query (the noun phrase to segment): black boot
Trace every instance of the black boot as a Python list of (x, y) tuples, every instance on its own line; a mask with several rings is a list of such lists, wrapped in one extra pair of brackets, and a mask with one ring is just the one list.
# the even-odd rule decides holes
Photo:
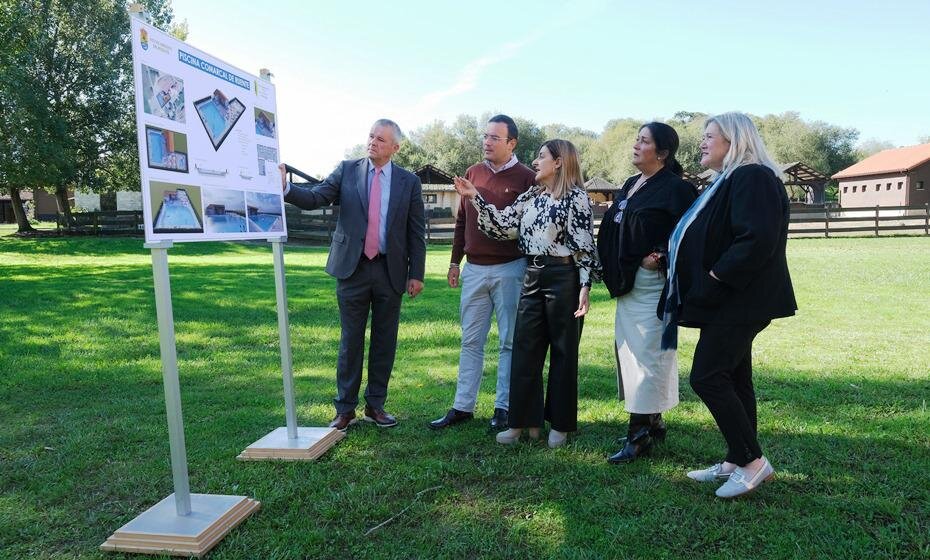
[(662, 418), (660, 413), (650, 415), (650, 424), (649, 433), (650, 437), (658, 443), (664, 442), (667, 432), (667, 428), (666, 424)]
[(650, 427), (640, 427), (636, 432), (629, 435), (625, 445), (620, 451), (612, 455), (608, 458), (608, 462), (613, 464), (628, 463), (633, 461), (638, 457), (648, 454), (653, 445), (653, 440), (650, 434)]

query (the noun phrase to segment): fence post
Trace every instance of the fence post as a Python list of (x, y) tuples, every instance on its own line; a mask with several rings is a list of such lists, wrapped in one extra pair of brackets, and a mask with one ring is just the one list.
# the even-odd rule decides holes
[(930, 235), (930, 203), (925, 203), (925, 235)]
[(830, 236), (829, 228), (830, 220), (830, 208), (825, 206), (825, 229), (824, 227), (825, 238), (829, 238)]
[(875, 236), (878, 237), (879, 235), (879, 205), (875, 205)]

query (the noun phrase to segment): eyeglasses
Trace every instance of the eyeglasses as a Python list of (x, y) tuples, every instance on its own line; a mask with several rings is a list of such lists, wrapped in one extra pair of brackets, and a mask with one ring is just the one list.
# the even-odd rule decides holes
[(618, 202), (618, 211), (614, 218), (614, 222), (618, 224), (622, 222), (624, 214), (625, 209), (628, 201), (625, 199)]
[(504, 138), (500, 137), (496, 135), (482, 134), (481, 137), (482, 140), (489, 140), (493, 142), (493, 143), (497, 143), (503, 141), (508, 141), (512, 139), (510, 137)]

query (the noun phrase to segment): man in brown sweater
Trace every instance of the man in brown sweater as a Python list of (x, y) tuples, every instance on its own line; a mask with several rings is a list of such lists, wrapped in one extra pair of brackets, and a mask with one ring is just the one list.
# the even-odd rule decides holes
[[(460, 309), (462, 344), (456, 393), (453, 406), (444, 416), (430, 423), (430, 427), (437, 430), (473, 418), (484, 365), (484, 348), (490, 328), (492, 312), (496, 315), (499, 335), (499, 353), (495, 407), (489, 428), (496, 431), (508, 428), (509, 392), (512, 342), (516, 312), (526, 264), (515, 240), (501, 241), (491, 239), (480, 232), (477, 226), (477, 212), (469, 201), (462, 199), (457, 215), (450, 266), (447, 278), (451, 288), (462, 286)], [(465, 174), (486, 200), (501, 210), (512, 203), (535, 182), (535, 172), (519, 162), (514, 154), (518, 139), (518, 130), (514, 120), (505, 115), (496, 115), (488, 121), (483, 138), (484, 161), (470, 167)], [(459, 274), (463, 257), (467, 258), (467, 265)]]

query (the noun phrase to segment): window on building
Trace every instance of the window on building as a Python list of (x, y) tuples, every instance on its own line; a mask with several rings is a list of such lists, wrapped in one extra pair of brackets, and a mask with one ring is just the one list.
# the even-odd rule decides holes
[(882, 184), (878, 183), (876, 184), (875, 185), (875, 190), (877, 193), (880, 189), (881, 185)]
[(887, 183), (886, 186), (886, 191), (890, 191), (892, 186), (892, 184), (891, 183)]
[(843, 188), (843, 192), (844, 194), (848, 192), (848, 186), (844, 186)]
[(916, 190), (923, 190), (924, 188), (924, 181), (917, 181), (916, 184)]
[(857, 186), (855, 185), (852, 186), (852, 191), (853, 193), (857, 192)]
[(429, 203), (434, 204), (437, 202), (437, 195), (435, 194), (424, 194), (423, 197), (425, 203)]
[(900, 190), (903, 188), (903, 182), (899, 181), (897, 184), (897, 189)]

